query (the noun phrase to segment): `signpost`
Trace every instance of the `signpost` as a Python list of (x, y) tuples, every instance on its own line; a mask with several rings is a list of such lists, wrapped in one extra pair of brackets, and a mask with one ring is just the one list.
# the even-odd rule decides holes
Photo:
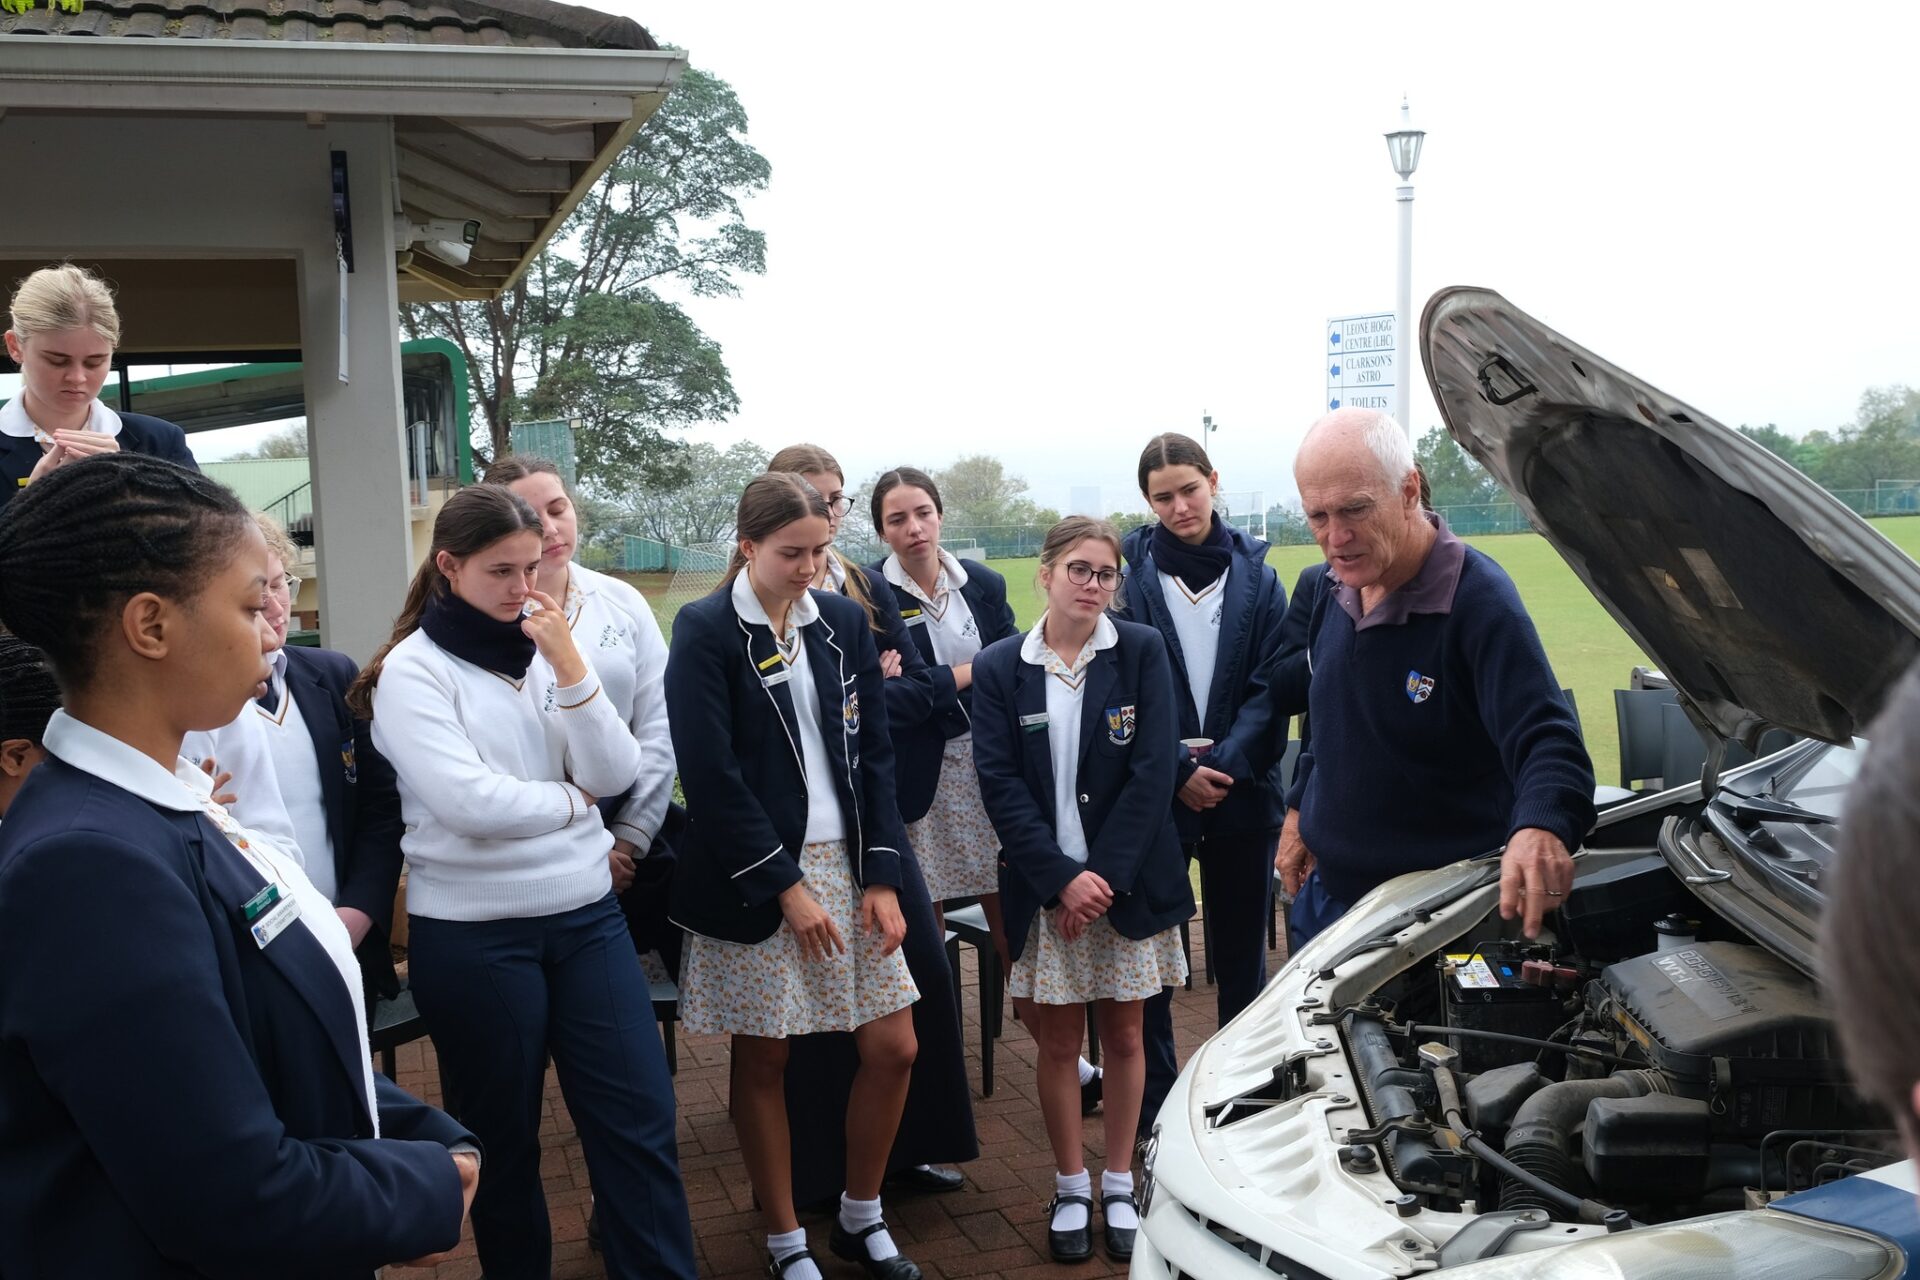
[(1337, 317), (1328, 320), (1325, 353), (1327, 380), (1326, 408), (1329, 412), (1348, 407), (1372, 409), (1391, 414), (1395, 408), (1395, 392), (1401, 371), (1395, 314), (1388, 312)]

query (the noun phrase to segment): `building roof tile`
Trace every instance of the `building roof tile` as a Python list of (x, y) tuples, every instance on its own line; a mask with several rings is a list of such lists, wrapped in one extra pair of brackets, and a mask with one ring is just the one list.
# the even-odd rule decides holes
[(24, 13), (0, 12), (0, 37), (45, 35), (143, 38), (262, 40), (648, 50), (660, 48), (646, 30), (633, 20), (551, 0), (286, 0), (89, 0), (78, 13), (70, 13), (44, 0)]

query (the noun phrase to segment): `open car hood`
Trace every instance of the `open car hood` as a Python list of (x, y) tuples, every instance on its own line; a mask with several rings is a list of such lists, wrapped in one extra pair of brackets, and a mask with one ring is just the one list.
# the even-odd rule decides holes
[(1668, 676), (1696, 721), (1753, 748), (1768, 725), (1833, 742), (1847, 742), (1877, 712), (1893, 683), (1920, 654), (1920, 566), (1818, 485), (1761, 446), (1554, 332), (1489, 290), (1455, 286), (1433, 296), (1420, 324), (1422, 357), (1435, 399), (1452, 436), (1491, 472), (1602, 603)]

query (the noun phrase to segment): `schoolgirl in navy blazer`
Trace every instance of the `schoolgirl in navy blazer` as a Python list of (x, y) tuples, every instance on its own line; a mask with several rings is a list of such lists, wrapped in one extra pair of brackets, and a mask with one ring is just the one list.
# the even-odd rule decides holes
[[(769, 938), (783, 922), (778, 894), (802, 879), (799, 857), (807, 822), (807, 793), (793, 696), (783, 683), (765, 683), (768, 673), (781, 665), (771, 628), (741, 620), (728, 593), (722, 590), (685, 606), (676, 618), (665, 684), (669, 715), (689, 817), (685, 846), (679, 853), (673, 891), (673, 920), (694, 933), (748, 945)], [(857, 603), (834, 593), (814, 591), (820, 621), (801, 630), (822, 707), (837, 714), (840, 722), (822, 735), (832, 762), (838, 800), (848, 820), (848, 854), (855, 884), (900, 887), (904, 830), (894, 799), (894, 751), (887, 724), (887, 702), (877, 654), (865, 613)], [(716, 727), (727, 732), (729, 750), (702, 749)]]
[(1138, 725), (1171, 725), (1178, 720), (1164, 642), (1152, 627), (1117, 621), (1118, 644), (1097, 654), (1087, 670), (1081, 725), (1077, 801), (1090, 855), (1084, 865), (1063, 855), (1055, 838), (1052, 762), (1045, 723), (1047, 672), (1021, 659), (1021, 636), (999, 640), (975, 657), (972, 704), (975, 759), (983, 798), (1002, 842), (1002, 908), (1011, 955), (1019, 958), (1035, 916), (1056, 903), (1060, 891), (1082, 871), (1094, 871), (1108, 883), (1115, 897), (1106, 917), (1124, 938), (1146, 939), (1191, 917), (1194, 904), (1170, 807), (1179, 746), (1171, 733), (1109, 730), (1108, 717), (1132, 706)]
[[(940, 775), (944, 742), (970, 730), (972, 690), (955, 691), (951, 705), (917, 723), (895, 725), (896, 787), (902, 819), (911, 824), (925, 815), (931, 805)], [(960, 590), (980, 627), (982, 647), (1020, 632), (1008, 600), (1005, 577), (977, 561), (960, 560), (969, 578)], [(928, 629), (913, 620), (922, 617), (923, 603), (885, 580), (877, 565), (868, 568), (869, 579), (877, 583), (897, 612), (911, 647), (935, 678), (952, 687), (951, 669), (937, 662)]]

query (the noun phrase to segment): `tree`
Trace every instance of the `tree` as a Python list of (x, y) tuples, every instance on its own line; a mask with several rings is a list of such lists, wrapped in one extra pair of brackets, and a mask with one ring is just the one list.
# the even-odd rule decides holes
[(1268, 541), (1271, 546), (1286, 546), (1309, 545), (1315, 541), (1302, 509), (1297, 501), (1272, 506), (1267, 510)]
[(1775, 424), (1769, 423), (1762, 427), (1741, 426), (1737, 428), (1739, 432), (1789, 463), (1804, 470), (1802, 459), (1804, 447), (1800, 442), (1781, 430)]
[(552, 242), (511, 289), (494, 301), (418, 304), (402, 310), (408, 336), (443, 336), (458, 345), (467, 359), (477, 422), (475, 444), (484, 461), (507, 451), (514, 420), (579, 417), (583, 424), (576, 436), (580, 473), (608, 491), (660, 484), (686, 473), (662, 430), (721, 418), (737, 410), (738, 400), (718, 344), (658, 288), (670, 283), (696, 297), (735, 296), (740, 275), (765, 273), (765, 237), (747, 225), (739, 201), (767, 186), (771, 166), (746, 140), (747, 116), (730, 86), (707, 73), (689, 68), (664, 103), (584, 197)]
[(1436, 509), (1452, 506), (1480, 505), (1508, 501), (1507, 495), (1479, 463), (1474, 459), (1440, 427), (1433, 427), (1421, 438), (1415, 451), (1415, 459), (1426, 475), (1431, 491), (1431, 505)]
[(722, 541), (732, 535), (740, 495), (750, 480), (765, 471), (770, 454), (751, 441), (738, 442), (723, 451), (704, 441), (684, 446), (678, 461), (682, 477), (678, 483), (636, 490), (624, 505), (628, 530), (664, 543), (683, 546)]
[(228, 460), (282, 459), (303, 459), (309, 456), (308, 442), (306, 426), (303, 422), (282, 429), (266, 437), (255, 447), (231, 454)]
[(1038, 507), (1027, 494), (1028, 486), (1024, 478), (1008, 473), (1000, 460), (989, 455), (977, 454), (960, 457), (947, 467), (931, 473), (942, 494), (946, 522), (954, 525), (977, 526), (1008, 526), (1038, 524), (1042, 515), (1050, 516), (1048, 524), (1058, 521), (1058, 514)]
[(1108, 519), (1123, 536), (1135, 529), (1154, 521), (1154, 516), (1133, 510), (1132, 512), (1115, 512), (1109, 515)]

